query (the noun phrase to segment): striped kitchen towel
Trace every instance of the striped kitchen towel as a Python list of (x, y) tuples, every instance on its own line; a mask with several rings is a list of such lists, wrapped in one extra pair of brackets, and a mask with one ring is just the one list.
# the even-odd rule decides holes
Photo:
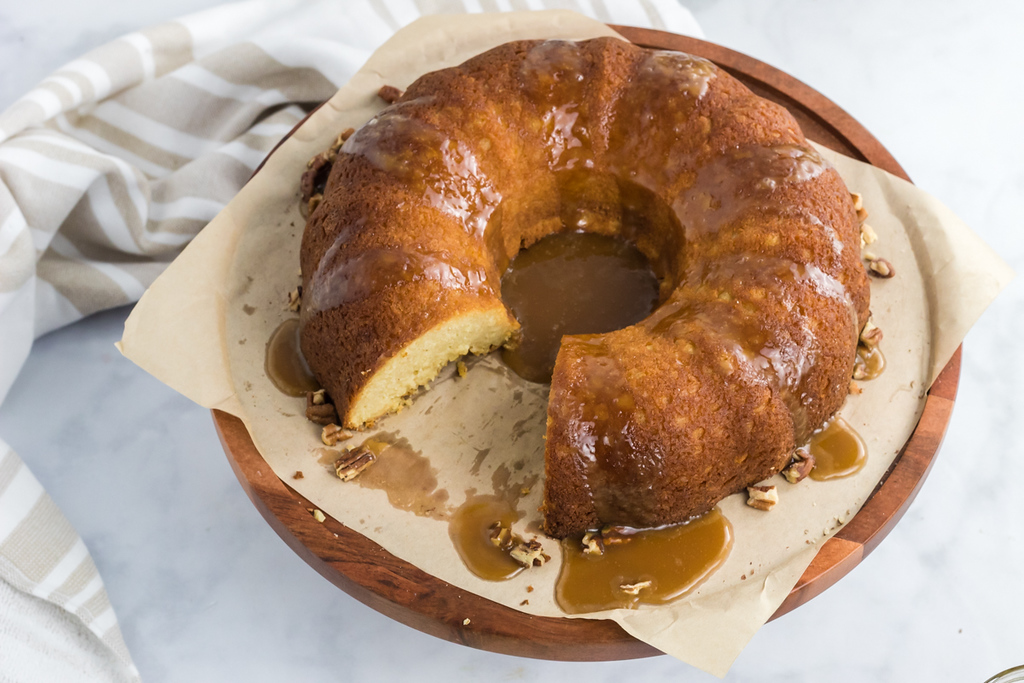
[[(242, 186), (275, 143), (316, 104), (330, 97), (395, 30), (423, 14), (569, 8), (606, 22), (645, 26), (700, 36), (692, 16), (674, 0), (325, 0), (309, 2), (255, 0), (223, 6), (124, 36), (64, 66), (0, 114), (0, 403), (38, 336), (100, 310), (136, 301), (163, 269)], [(105, 670), (104, 656), (118, 664), (106, 677), (123, 681), (138, 677), (97, 569), (82, 540), (17, 455), (0, 440), (0, 642), (5, 653), (3, 674), (13, 680), (64, 680), (77, 628), (82, 671)]]

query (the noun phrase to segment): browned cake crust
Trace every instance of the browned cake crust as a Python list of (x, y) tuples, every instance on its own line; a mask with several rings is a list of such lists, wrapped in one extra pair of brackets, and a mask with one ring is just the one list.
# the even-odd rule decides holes
[(615, 333), (564, 338), (555, 368), (549, 405), (544, 508), (547, 532), (558, 537), (607, 524), (650, 526), (681, 521), (784, 467), (792, 451), (841, 406), (846, 394), (860, 329), (868, 314), (868, 283), (860, 260), (858, 224), (848, 191), (836, 171), (820, 159), (786, 109), (760, 98), (706, 60), (678, 53), (649, 51), (614, 38), (585, 41), (522, 41), (505, 44), (456, 67), (425, 75), (345, 143), (330, 169), (323, 200), (310, 216), (303, 239), (303, 353), (344, 417), (355, 414), (368, 382), (419, 338), (480, 313), (510, 334), (517, 325), (500, 301), (500, 276), (518, 250), (555, 231), (584, 230), (625, 236), (647, 256), (661, 282), (661, 305), (648, 319)]

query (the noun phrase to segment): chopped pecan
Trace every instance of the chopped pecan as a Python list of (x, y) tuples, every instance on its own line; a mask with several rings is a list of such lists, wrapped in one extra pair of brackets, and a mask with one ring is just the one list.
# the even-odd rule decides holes
[(859, 354), (855, 359), (852, 377), (855, 380), (867, 380), (870, 373), (867, 364)]
[(623, 527), (611, 525), (607, 525), (601, 529), (601, 538), (603, 546), (626, 543), (632, 540), (632, 536), (623, 532)]
[(536, 539), (525, 542), (521, 542), (511, 549), (509, 554), (513, 559), (524, 567), (541, 566), (550, 558), (542, 552), (542, 546)]
[(394, 86), (388, 85), (382, 86), (378, 92), (378, 96), (388, 104), (392, 104), (402, 97), (403, 91)]
[(490, 539), (492, 544), (496, 547), (503, 550), (507, 550), (511, 548), (513, 543), (513, 539), (510, 528), (501, 524), (500, 522), (496, 522), (490, 526)]
[(604, 547), (600, 532), (589, 531), (584, 534), (582, 540), (583, 550), (584, 554), (601, 555), (604, 553)]
[(775, 485), (768, 485), (766, 486), (753, 486), (747, 488), (748, 496), (747, 505), (759, 510), (766, 511), (770, 510), (777, 504), (779, 499)]
[(883, 338), (883, 333), (881, 329), (875, 325), (869, 320), (865, 325), (860, 334), (859, 343), (869, 349), (876, 348)]
[(293, 312), (298, 312), (301, 308), (302, 287), (300, 286), (288, 293), (288, 302), (286, 308), (286, 310)]
[(807, 448), (800, 448), (795, 451), (789, 465), (781, 472), (790, 484), (795, 484), (801, 481), (809, 475), (815, 464), (815, 460)]
[(878, 239), (878, 235), (869, 224), (865, 223), (861, 225), (860, 236), (862, 247), (875, 243)]
[(868, 260), (868, 270), (869, 274), (883, 279), (887, 279), (893, 277), (895, 273), (893, 266), (889, 261), (883, 258), (873, 258)]
[(340, 441), (347, 440), (353, 436), (353, 432), (344, 429), (335, 423), (331, 423), (323, 427), (321, 434), (321, 438), (323, 443), (328, 446), (334, 446)]
[(338, 135), (338, 136), (332, 144), (330, 150), (336, 153), (341, 150), (341, 148), (348, 138), (354, 135), (355, 129), (350, 127)]
[(376, 461), (376, 456), (371, 449), (365, 446), (359, 446), (345, 452), (335, 461), (334, 465), (337, 476), (343, 481), (348, 481), (355, 478)]
[(307, 401), (305, 415), (307, 419), (317, 424), (326, 425), (338, 422), (338, 416), (334, 405), (329, 401), (323, 389), (316, 392), (307, 392)]

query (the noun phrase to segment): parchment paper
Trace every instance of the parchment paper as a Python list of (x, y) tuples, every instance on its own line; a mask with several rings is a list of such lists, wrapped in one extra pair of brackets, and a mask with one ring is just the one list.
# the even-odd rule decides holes
[[(328, 514), (397, 555), (445, 581), (526, 613), (565, 617), (554, 602), (553, 589), (560, 562), (560, 546), (550, 539), (541, 539), (553, 561), (504, 582), (485, 582), (467, 571), (449, 541), (447, 522), (392, 507), (385, 492), (342, 482), (323, 464), (319, 428), (304, 419), (304, 400), (280, 394), (264, 375), (265, 345), (275, 327), (294, 314), (285, 310), (286, 294), (298, 284), (298, 248), (304, 221), (298, 212), (298, 181), (308, 159), (326, 148), (342, 129), (359, 126), (384, 105), (375, 94), (384, 83), (404, 88), (423, 72), (453, 65), (498, 44), (518, 38), (585, 38), (614, 34), (606, 26), (573, 13), (556, 12), (428, 17), (403, 29), (375, 53), (360, 72), (269, 158), (264, 168), (149, 289), (127, 321), (121, 351), (153, 375), (200, 404), (239, 415), (274, 472)], [(692, 594), (668, 606), (586, 615), (615, 620), (629, 633), (682, 660), (722, 677), (750, 638), (783, 601), (820, 546), (859, 510), (918, 422), (927, 389), (977, 318), (1013, 275), (1001, 260), (946, 208), (914, 186), (871, 167), (823, 149), (854, 191), (861, 192), (879, 241), (868, 249), (892, 262), (897, 274), (892, 280), (872, 280), (872, 320), (883, 330), (887, 369), (879, 379), (861, 383), (863, 394), (850, 397), (840, 414), (864, 437), (870, 455), (863, 471), (843, 480), (791, 484), (776, 476), (781, 501), (769, 514), (747, 507), (743, 495), (730, 496), (719, 505), (735, 531), (735, 544), (726, 564)], [(520, 380), (493, 355), (469, 361), (469, 374), (460, 378), (451, 366), (404, 410), (333, 450), (356, 444), (378, 431), (399, 435), (427, 460), (448, 500), (440, 506), (455, 509), (471, 491), (487, 494), (500, 487), (530, 487), (518, 508), (526, 514), (515, 529), (529, 539), (528, 525), (539, 520), (547, 387)]]

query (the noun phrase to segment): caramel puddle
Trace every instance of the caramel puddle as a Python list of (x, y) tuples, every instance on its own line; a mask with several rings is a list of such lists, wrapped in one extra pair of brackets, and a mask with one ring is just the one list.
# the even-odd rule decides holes
[(275, 329), (266, 345), (265, 366), (266, 375), (278, 390), (287, 395), (297, 397), (304, 397), (308, 392), (317, 390), (321, 387), (308, 367), (299, 347), (299, 319), (291, 318), (282, 323)]
[(486, 580), (497, 581), (509, 579), (523, 571), (525, 567), (511, 557), (510, 550), (520, 539), (510, 532), (519, 515), (506, 499), (495, 496), (470, 496), (465, 503), (454, 512), (449, 523), (449, 536), (456, 550), (466, 567), (475, 575)]
[[(440, 520), (447, 520), (451, 512), (448, 506), (449, 493), (446, 489), (438, 488), (437, 471), (422, 453), (413, 449), (407, 440), (386, 432), (382, 432), (366, 438), (359, 447), (368, 448), (376, 457), (376, 461), (351, 481), (363, 488), (381, 490), (386, 493), (389, 503), (395, 508), (410, 512), (419, 516)], [(335, 461), (341, 456), (341, 450), (324, 448), (318, 450), (320, 463), (333, 470)]]
[(812, 435), (808, 447), (810, 453), (814, 458), (814, 466), (809, 476), (816, 481), (823, 481), (850, 476), (863, 468), (867, 459), (866, 447), (861, 437), (847, 422), (837, 415)]
[(586, 553), (580, 536), (562, 540), (563, 562), (556, 586), (556, 601), (563, 610), (573, 615), (619, 608), (634, 608), (641, 604), (665, 604), (692, 591), (719, 568), (727, 558), (733, 543), (732, 526), (716, 507), (706, 514), (679, 525), (640, 530), (619, 527), (601, 536), (603, 554)]

